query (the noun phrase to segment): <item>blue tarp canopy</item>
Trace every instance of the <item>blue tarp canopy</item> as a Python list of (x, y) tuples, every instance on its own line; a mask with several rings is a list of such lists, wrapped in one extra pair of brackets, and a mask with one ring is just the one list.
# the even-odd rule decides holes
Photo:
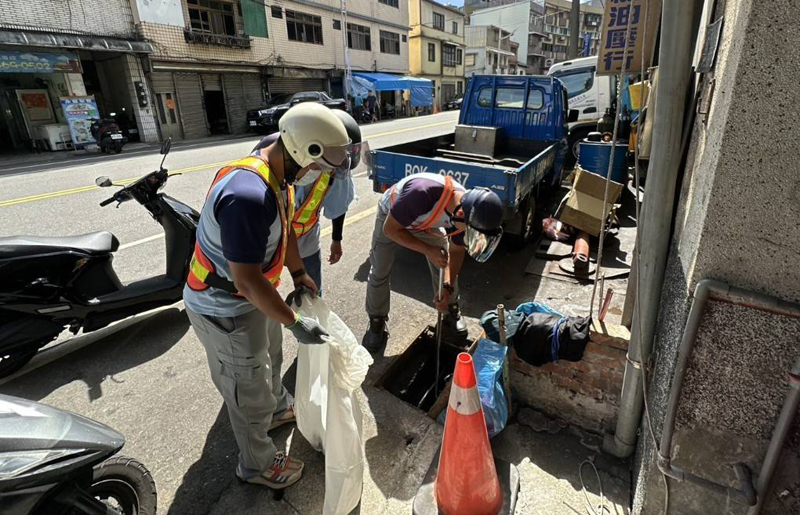
[(382, 73), (376, 73), (354, 72), (351, 86), (355, 96), (359, 97), (364, 90), (383, 91), (410, 90), (410, 101), (412, 107), (431, 106), (433, 103), (433, 85), (432, 81), (427, 79), (414, 77), (394, 75)]

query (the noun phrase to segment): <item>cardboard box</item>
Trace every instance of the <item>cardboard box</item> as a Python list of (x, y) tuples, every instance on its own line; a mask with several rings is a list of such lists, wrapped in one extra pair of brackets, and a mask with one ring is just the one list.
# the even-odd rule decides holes
[[(566, 224), (595, 236), (599, 236), (602, 226), (601, 220), (603, 211), (603, 200), (606, 184), (606, 178), (587, 171), (576, 165), (573, 187), (561, 203), (557, 219)], [(606, 209), (606, 213), (610, 215), (613, 211), (615, 205), (625, 185), (612, 181), (608, 185), (608, 193)]]

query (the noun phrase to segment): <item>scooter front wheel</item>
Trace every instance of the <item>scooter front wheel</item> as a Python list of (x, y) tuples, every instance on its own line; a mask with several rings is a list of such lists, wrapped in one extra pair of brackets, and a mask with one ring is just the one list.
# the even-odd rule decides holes
[(122, 456), (117, 456), (109, 459), (94, 468), (92, 486), (86, 491), (92, 496), (120, 515), (155, 515), (157, 507), (157, 495), (155, 483), (150, 473), (144, 465), (136, 460)]

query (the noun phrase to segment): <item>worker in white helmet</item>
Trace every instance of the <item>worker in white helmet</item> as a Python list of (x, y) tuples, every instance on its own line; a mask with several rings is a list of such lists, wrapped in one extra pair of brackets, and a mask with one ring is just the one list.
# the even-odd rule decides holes
[(207, 354), (212, 380), (224, 399), (239, 450), (236, 474), (240, 480), (279, 489), (291, 486), (301, 478), (304, 463), (277, 450), (268, 433), (272, 429), (295, 420), (292, 398), (282, 384), (280, 374), (282, 359), (282, 326), (287, 327), (301, 344), (319, 344), (327, 333), (319, 324), (294, 312), (276, 290), (284, 265), (289, 269), (296, 288), (302, 286), (316, 293), (318, 287), (305, 271), (292, 226), (295, 204), (292, 184), (311, 170), (335, 170), (347, 160), (350, 141), (343, 123), (325, 106), (305, 102), (292, 108), (279, 121), (279, 138), (268, 146), (219, 170), (208, 192), (197, 231), (197, 241), (184, 294), (186, 309), (192, 325)]

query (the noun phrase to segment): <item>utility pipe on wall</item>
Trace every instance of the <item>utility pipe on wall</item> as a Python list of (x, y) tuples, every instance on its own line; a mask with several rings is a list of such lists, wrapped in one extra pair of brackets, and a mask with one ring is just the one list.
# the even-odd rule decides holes
[(604, 450), (619, 457), (629, 457), (634, 451), (643, 408), (642, 374), (641, 366), (645, 366), (650, 357), (656, 325), (668, 251), (674, 201), (681, 155), (682, 130), (687, 92), (692, 75), (691, 63), (693, 46), (696, 38), (694, 19), (698, 0), (690, 1), (664, 0), (662, 10), (659, 62), (659, 83), (656, 92), (656, 109), (654, 117), (653, 144), (644, 204), (638, 230), (642, 233), (638, 277), (641, 291), (634, 314), (631, 337), (615, 434), (606, 436)]

